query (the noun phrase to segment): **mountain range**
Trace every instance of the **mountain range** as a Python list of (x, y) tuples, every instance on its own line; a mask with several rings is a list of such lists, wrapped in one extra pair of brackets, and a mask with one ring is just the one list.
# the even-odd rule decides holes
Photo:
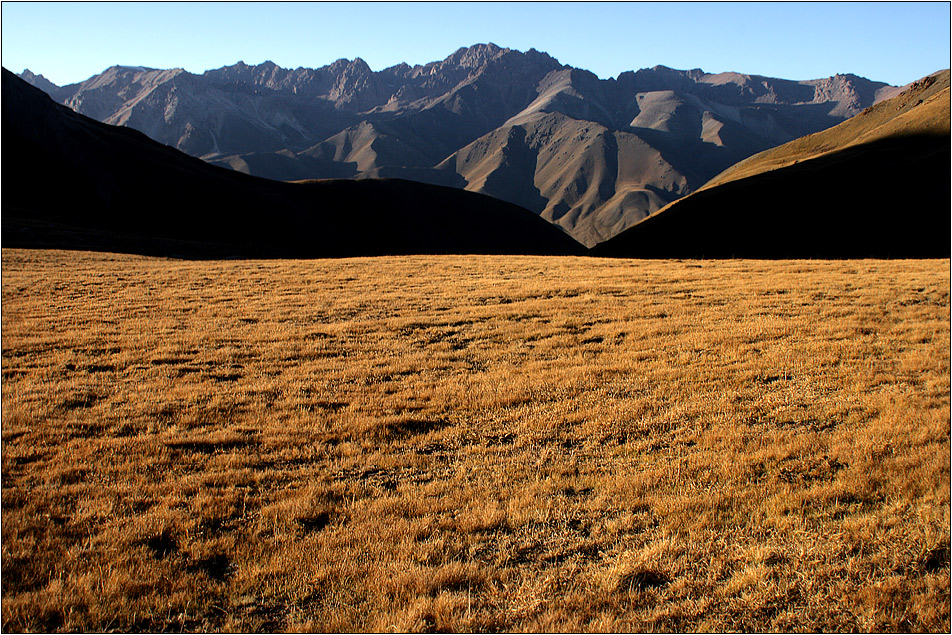
[(98, 121), (135, 129), (156, 141), (235, 172), (284, 181), (342, 178), (397, 178), (483, 193), (532, 211), (588, 247), (604, 242), (669, 204), (698, 190), (710, 179), (749, 156), (833, 126), (900, 92), (899, 88), (851, 75), (796, 81), (733, 73), (714, 74), (656, 66), (604, 80), (587, 71), (566, 66), (544, 52), (515, 50), (484, 44), (460, 49), (442, 61), (413, 66), (402, 64), (374, 72), (361, 59), (341, 60), (320, 68), (284, 69), (270, 62), (251, 66), (243, 63), (195, 74), (184, 71), (115, 66), (83, 82), (60, 87), (27, 70), (19, 76), (64, 106)]
[(455, 188), (395, 179), (314, 181), (291, 183), (268, 180), (215, 166), (157, 142), (128, 127), (104, 124), (53, 102), (46, 94), (2, 69), (2, 234), (4, 247), (63, 248), (200, 258), (247, 257), (332, 257), (424, 253), (579, 254), (585, 250), (561, 230), (527, 210), (492, 197)]
[(753, 156), (722, 172), (698, 191), (676, 201), (592, 250), (595, 255), (635, 257), (857, 258), (874, 257), (948, 258), (952, 225), (949, 209), (952, 192), (950, 149), (950, 71), (944, 70), (912, 83), (896, 97), (877, 104), (837, 126), (795, 140)]

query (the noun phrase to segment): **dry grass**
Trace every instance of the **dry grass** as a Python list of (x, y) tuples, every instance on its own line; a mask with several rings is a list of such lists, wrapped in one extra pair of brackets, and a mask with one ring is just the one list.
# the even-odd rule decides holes
[(950, 630), (950, 372), (949, 261), (648, 262), (575, 258), (422, 257), (327, 261), (182, 262), (100, 254), (4, 250), (2, 265), (2, 624), (4, 630), (767, 630)]
[(950, 133), (950, 75), (948, 70), (934, 74), (930, 79), (920, 80), (895, 97), (875, 105), (833, 127), (795, 139), (747, 158), (733, 165), (703, 185), (703, 189), (746, 178), (840, 151), (853, 146), (885, 139), (914, 135), (934, 135), (947, 138)]

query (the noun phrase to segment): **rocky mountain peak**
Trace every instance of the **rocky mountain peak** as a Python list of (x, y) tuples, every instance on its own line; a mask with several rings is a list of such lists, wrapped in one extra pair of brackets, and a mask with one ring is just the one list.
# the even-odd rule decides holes
[(24, 69), (24, 71), (18, 76), (31, 85), (41, 90), (50, 95), (53, 96), (60, 87), (47, 79), (41, 74), (35, 74), (28, 69)]
[(335, 74), (346, 73), (362, 75), (370, 74), (373, 72), (365, 61), (362, 58), (358, 57), (353, 60), (349, 60), (345, 58), (340, 58), (323, 69)]
[(363, 59), (358, 57), (353, 60), (339, 59), (324, 69), (329, 73), (333, 83), (327, 95), (337, 108), (351, 108), (360, 111), (364, 111), (386, 103), (390, 95), (377, 76)]
[(468, 47), (460, 48), (445, 60), (463, 68), (476, 68), (482, 66), (491, 60), (497, 57), (501, 54), (509, 51), (509, 49), (504, 49), (492, 43), (486, 44), (478, 44)]
[(510, 52), (512, 49), (500, 47), (492, 43), (478, 44), (468, 47), (465, 51), (461, 59), (461, 64), (476, 66), (484, 64), (488, 61)]
[(852, 74), (837, 74), (831, 77), (806, 82), (814, 87), (814, 94), (813, 101), (817, 103), (836, 102), (835, 113), (848, 116), (854, 115), (876, 101), (878, 93), (890, 87), (882, 82), (877, 82)]
[(486, 192), (543, 213), (579, 239), (590, 243), (606, 238), (689, 191), (741, 159), (794, 138), (830, 127), (875, 102), (885, 85), (847, 74), (814, 81), (797, 81), (734, 73), (707, 74), (701, 69), (679, 70), (660, 65), (604, 80), (589, 71), (565, 65), (542, 51), (519, 51), (486, 43), (460, 48), (444, 59), (421, 65), (398, 64), (375, 73), (362, 58), (340, 59), (320, 68), (284, 69), (270, 60), (252, 66), (243, 62), (198, 74), (115, 66), (79, 85), (62, 88), (54, 99), (103, 122), (127, 125), (193, 155), (259, 176), (284, 180), (363, 176), (409, 178)]

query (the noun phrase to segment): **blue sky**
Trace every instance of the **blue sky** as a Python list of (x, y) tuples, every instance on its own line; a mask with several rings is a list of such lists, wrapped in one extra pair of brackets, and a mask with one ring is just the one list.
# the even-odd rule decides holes
[(252, 64), (270, 60), (284, 67), (319, 67), (340, 58), (362, 57), (375, 71), (401, 62), (416, 64), (442, 59), (460, 47), (487, 41), (522, 51), (532, 48), (550, 53), (562, 63), (590, 70), (603, 78), (660, 64), (680, 69), (701, 68), (708, 72), (733, 71), (794, 79), (812, 79), (848, 72), (899, 86), (950, 65), (950, 4), (946, 2), (817, 2), (795, 3), (564, 2), (296, 3), (263, 2), (163, 3), (2, 3), (2, 65), (16, 73), (28, 68), (61, 85), (84, 80), (114, 64), (185, 69), (196, 73), (241, 61)]

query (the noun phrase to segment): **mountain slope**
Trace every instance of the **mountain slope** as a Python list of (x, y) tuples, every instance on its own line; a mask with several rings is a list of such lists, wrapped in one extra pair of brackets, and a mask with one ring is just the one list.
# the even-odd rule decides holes
[(827, 131), (811, 135), (757, 155), (730, 168), (695, 193), (676, 202), (594, 249), (596, 255), (635, 257), (740, 257), (773, 258), (948, 257), (950, 253), (950, 104), (949, 71), (943, 71), (912, 84), (906, 91)]
[(831, 129), (804, 136), (781, 146), (762, 152), (732, 166), (704, 185), (707, 188), (802, 161), (859, 144), (895, 136), (920, 134), (947, 135), (949, 131), (949, 123), (943, 115), (947, 115), (947, 98), (934, 98), (950, 87), (950, 76), (948, 71), (942, 71), (912, 83), (900, 96), (867, 108), (858, 115)]
[[(827, 127), (883, 94), (884, 86), (856, 78), (835, 77), (828, 81), (798, 83), (736, 74), (708, 75), (700, 71), (679, 71), (658, 67), (606, 82), (578, 69), (564, 69), (549, 74), (538, 88), (538, 98), (499, 128), (465, 147), (437, 167), (452, 168), (467, 182), (466, 189), (483, 192), (525, 206), (561, 226), (584, 244), (591, 246), (607, 239), (695, 189), (719, 171), (753, 153), (804, 133)], [(537, 160), (516, 164), (508, 158), (513, 152), (513, 139), (523, 139)]]
[(587, 71), (565, 66), (547, 54), (533, 50), (523, 52), (482, 44), (460, 49), (443, 60), (413, 67), (403, 64), (374, 72), (360, 59), (339, 61), (319, 69), (283, 69), (270, 62), (252, 66), (241, 63), (195, 75), (184, 71), (114, 67), (80, 84), (57, 88), (30, 72), (28, 78), (70, 108), (105, 122), (132, 127), (161, 142), (224, 167), (279, 180), (399, 177), (486, 193), (530, 209), (557, 224), (588, 245), (605, 240), (680, 197), (694, 191), (718, 173), (750, 155), (842, 122), (896, 89), (849, 74), (804, 82), (730, 73), (708, 74), (698, 69), (684, 71), (658, 66), (604, 80)]
[(398, 180), (289, 183), (271, 181), (212, 166), (152, 140), (129, 128), (102, 124), (59, 105), (4, 69), (2, 78), (3, 172), (3, 245), (79, 248), (199, 257), (246, 256), (269, 257), (312, 257), (414, 253), (579, 253), (582, 248), (563, 233), (527, 210), (481, 195), (454, 189)]
[(689, 191), (688, 180), (653, 147), (638, 135), (610, 129), (596, 123), (574, 119), (558, 113), (538, 113), (515, 124), (506, 125), (460, 150), (437, 167), (452, 170), (466, 180), (466, 188), (522, 205), (564, 228), (584, 244), (592, 245), (618, 232), (653, 211)]

